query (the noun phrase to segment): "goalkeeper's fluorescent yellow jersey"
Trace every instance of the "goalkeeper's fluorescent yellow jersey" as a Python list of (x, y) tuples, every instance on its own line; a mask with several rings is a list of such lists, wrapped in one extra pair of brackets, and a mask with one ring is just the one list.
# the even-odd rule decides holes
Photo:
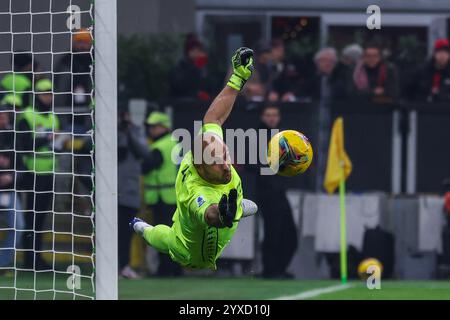
[[(241, 180), (235, 169), (231, 167), (231, 179), (229, 183), (220, 185), (212, 184), (204, 180), (198, 173), (194, 166), (192, 153), (188, 151), (181, 163), (176, 180), (177, 209), (173, 217), (173, 227), (179, 244), (180, 241), (187, 251), (189, 256), (184, 258), (180, 263), (188, 267), (197, 268), (209, 268), (216, 269), (215, 261), (232, 238), (238, 226), (238, 222), (234, 222), (232, 228), (224, 228), (220, 229), (208, 226), (205, 221), (204, 215), (207, 208), (213, 204), (218, 204), (223, 194), (228, 194), (231, 189), (236, 189), (238, 193), (238, 198), (236, 220), (240, 219), (242, 215), (241, 203), (243, 198), (243, 194)], [(203, 132), (212, 132), (218, 135), (223, 139), (223, 134), (220, 126), (215, 124), (207, 124), (202, 127)]]

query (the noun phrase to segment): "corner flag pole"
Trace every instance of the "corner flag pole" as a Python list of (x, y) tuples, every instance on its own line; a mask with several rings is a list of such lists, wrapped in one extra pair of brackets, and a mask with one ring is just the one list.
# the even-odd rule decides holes
[(334, 122), (331, 133), (330, 144), (328, 155), (328, 160), (324, 182), (324, 186), (328, 193), (333, 194), (338, 186), (339, 188), (340, 212), (340, 268), (341, 280), (344, 285), (347, 281), (347, 253), (346, 226), (345, 185), (345, 181), (352, 171), (352, 163), (345, 150), (344, 145), (344, 138), (343, 121), (342, 117), (338, 117)]
[(346, 218), (345, 195), (345, 177), (344, 172), (343, 163), (341, 163), (342, 170), (342, 174), (339, 185), (340, 205), (340, 266), (341, 280), (342, 284), (347, 284), (347, 255), (346, 232)]

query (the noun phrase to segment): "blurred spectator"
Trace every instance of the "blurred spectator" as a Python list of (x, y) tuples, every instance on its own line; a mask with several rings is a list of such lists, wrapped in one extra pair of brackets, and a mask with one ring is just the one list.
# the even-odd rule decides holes
[(338, 59), (336, 49), (327, 47), (320, 50), (315, 54), (314, 59), (316, 67), (316, 72), (312, 78), (312, 86), (310, 90), (313, 96), (319, 100), (318, 103), (316, 117), (317, 115), (317, 123), (316, 164), (316, 191), (321, 191), (326, 165), (326, 156), (327, 152), (329, 135), (331, 124), (331, 103), (333, 96), (338, 94), (339, 90), (337, 85), (345, 82), (337, 77), (335, 70)]
[(352, 79), (353, 66), (349, 60), (344, 57), (341, 61), (338, 60), (337, 53), (334, 48), (328, 47), (320, 50), (315, 54), (314, 59), (316, 70), (313, 80), (314, 85), (312, 89), (313, 96), (322, 100), (327, 100), (331, 98), (347, 98), (351, 89), (352, 83)]
[(36, 71), (39, 65), (35, 62), (33, 66), (33, 58), (32, 54), (23, 52), (18, 52), (14, 54), (14, 59), (13, 72), (5, 75), (0, 83), (1, 90), (8, 91), (2, 98), (3, 99), (8, 95), (15, 95), (19, 96), (22, 101), (22, 105), (28, 106), (32, 102), (30, 97), (32, 89), (33, 73), (33, 67)]
[[(178, 169), (178, 165), (172, 161), (172, 152), (177, 146), (177, 142), (172, 140), (171, 129), (172, 127), (170, 117), (164, 113), (153, 111), (146, 120), (148, 137), (152, 140), (150, 147), (150, 155), (144, 161), (142, 165), (142, 170), (144, 175), (145, 191), (145, 202), (151, 209), (154, 219), (154, 225), (163, 224), (170, 225), (172, 221), (172, 216), (176, 209), (176, 203), (175, 182)], [(178, 276), (182, 274), (182, 269), (177, 263), (173, 262), (167, 254), (160, 253), (157, 274), (159, 276)]]
[(91, 67), (93, 59), (91, 54), (92, 44), (92, 37), (91, 32), (87, 29), (81, 29), (74, 32), (72, 39), (72, 53), (68, 53), (63, 56), (56, 69), (59, 74), (55, 74), (56, 91), (63, 94), (59, 95), (58, 100), (54, 103), (59, 106), (78, 106), (85, 107), (90, 105), (91, 101), (90, 95), (93, 87), (91, 76)]
[[(251, 78), (247, 82), (243, 90), (243, 94), (247, 101), (252, 101), (259, 102), (264, 101), (266, 96), (267, 90), (270, 86), (270, 71), (271, 48), (263, 44), (259, 44), (255, 50), (255, 67)], [(233, 70), (230, 68), (225, 80), (227, 82)]]
[[(277, 175), (262, 175), (258, 172), (256, 176), (256, 185), (257, 201), (264, 223), (264, 237), (262, 251), (262, 255), (263, 269), (262, 276), (266, 278), (276, 278), (280, 279), (291, 278), (294, 277), (286, 271), (297, 248), (297, 236), (296, 227), (294, 222), (290, 205), (286, 195), (286, 184), (284, 178)], [(260, 116), (260, 124), (259, 129), (279, 129), (281, 118), (279, 108), (269, 104), (262, 109)]]
[(443, 208), (443, 212), (446, 223), (442, 231), (442, 244), (443, 244), (441, 253), (438, 257), (438, 274), (443, 271), (443, 274), (448, 273), (450, 265), (450, 178), (446, 178), (443, 182), (444, 199)]
[[(15, 182), (16, 176), (15, 171), (23, 169), (20, 163), (20, 155), (16, 156), (14, 151), (14, 121), (12, 117), (13, 106), (9, 105), (1, 105), (0, 108), (0, 218), (4, 229), (10, 229), (3, 232), (4, 237), (0, 237), (3, 239), (0, 243), (0, 268), (14, 268), (14, 253), (16, 249), (21, 249), (22, 236), (19, 236), (18, 230), (23, 230), (24, 225), (22, 212), (19, 212), (21, 209), (20, 199), (15, 190)], [(4, 271), (0, 269), (0, 274)]]
[(450, 177), (449, 179), (445, 179), (443, 184), (444, 186), (444, 203), (443, 210), (446, 220), (448, 229), (449, 227), (450, 229)]
[(11, 93), (6, 95), (1, 99), (0, 104), (1, 105), (6, 106), (6, 105), (10, 107), (12, 109), (10, 110), (15, 110), (17, 111), (23, 108), (23, 101), (22, 96), (18, 94)]
[(92, 160), (88, 156), (92, 148), (92, 139), (87, 137), (88, 131), (92, 129), (91, 118), (86, 110), (91, 105), (91, 93), (93, 89), (93, 85), (91, 75), (91, 71), (93, 60), (92, 51), (93, 40), (90, 30), (84, 28), (74, 31), (72, 38), (72, 52), (64, 54), (56, 68), (57, 72), (54, 75), (57, 95), (55, 95), (54, 102), (55, 107), (73, 107), (73, 111), (75, 115), (67, 124), (67, 117), (63, 131), (71, 132), (77, 136), (70, 140), (66, 144), (66, 151), (72, 152), (76, 155), (72, 164), (74, 172), (79, 175), (75, 176), (74, 186), (78, 193), (85, 194), (91, 192), (92, 188), (92, 180), (89, 176), (92, 171)]
[(337, 58), (337, 53), (335, 49), (330, 47), (329, 48), (325, 48), (318, 51), (314, 57), (314, 61), (317, 69), (317, 73), (320, 75), (325, 76), (330, 76), (332, 73), (336, 65), (338, 59)]
[(141, 161), (148, 157), (148, 151), (147, 142), (145, 136), (138, 127), (131, 122), (128, 110), (119, 113), (118, 135), (118, 229), (119, 271), (121, 276), (125, 278), (135, 279), (139, 277), (137, 273), (128, 265), (130, 257), (130, 246), (132, 233), (129, 228), (128, 223), (138, 213), (140, 206), (140, 187)]
[(314, 56), (314, 60), (316, 71), (309, 81), (308, 90), (311, 96), (326, 104), (333, 98), (343, 99), (348, 97), (350, 93), (352, 85), (351, 77), (353, 68), (349, 63), (349, 59), (344, 59), (345, 63), (341, 61), (338, 61), (337, 53), (335, 49), (330, 47), (326, 47), (318, 51)]
[(362, 54), (363, 50), (361, 46), (357, 44), (350, 44), (342, 49), (341, 56), (332, 73), (330, 80), (333, 86), (332, 95), (334, 99), (344, 99), (348, 98), (351, 94), (353, 79), (353, 72), (356, 65), (361, 59)]
[(361, 46), (357, 44), (351, 44), (346, 46), (342, 49), (340, 63), (349, 67), (353, 68), (360, 60), (362, 56), (363, 50)]
[(413, 80), (418, 83), (418, 87), (419, 97), (430, 102), (450, 102), (450, 45), (448, 39), (440, 39), (435, 42), (433, 57), (425, 66)]
[(340, 58), (332, 72), (330, 79), (330, 83), (332, 84), (332, 97), (335, 99), (346, 99), (350, 97), (353, 85), (353, 72), (356, 65), (361, 59), (363, 49), (357, 44), (350, 44), (343, 48)]
[[(272, 53), (271, 46), (261, 41), (255, 48), (255, 57), (256, 55), (255, 64), (255, 70), (258, 74), (261, 82), (266, 86), (270, 85), (269, 84), (271, 73), (271, 65)], [(253, 73), (252, 76), (253, 78)]]
[(208, 77), (207, 67), (208, 61), (208, 56), (203, 47), (203, 44), (193, 35), (189, 35), (184, 46), (184, 55), (171, 72), (170, 77), (170, 96), (176, 98), (193, 98), (203, 100), (210, 100), (211, 81)]
[(278, 101), (287, 102), (291, 102), (296, 100), (296, 96), (300, 90), (299, 83), (299, 74), (295, 65), (287, 60), (285, 56), (285, 46), (283, 40), (279, 39), (273, 39), (271, 43), (270, 67), (271, 69), (268, 81), (269, 85), (269, 89), (268, 100), (274, 102)]
[(55, 142), (54, 133), (59, 132), (59, 121), (57, 117), (52, 111), (53, 100), (52, 83), (49, 79), (41, 79), (35, 83), (34, 105), (26, 107), (17, 125), (17, 148), (23, 155), (26, 172), (21, 177), (24, 183), (19, 187), (26, 190), (26, 206), (25, 223), (27, 232), (24, 239), (25, 259), (25, 267), (29, 269), (42, 270), (51, 269), (40, 256), (45, 227), (44, 223), (47, 217), (52, 211), (54, 192), (53, 188), (54, 178), (55, 158), (53, 154)]
[(353, 76), (354, 83), (357, 93), (361, 96), (369, 97), (374, 99), (374, 102), (388, 102), (397, 97), (398, 89), (398, 84), (397, 71), (393, 65), (385, 61), (383, 61), (381, 49), (377, 44), (370, 43), (364, 47), (363, 57), (361, 61), (356, 64)]

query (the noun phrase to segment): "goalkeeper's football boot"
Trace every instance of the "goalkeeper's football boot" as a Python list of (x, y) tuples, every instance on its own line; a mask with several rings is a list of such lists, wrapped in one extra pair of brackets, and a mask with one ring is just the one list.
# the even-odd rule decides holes
[(154, 227), (150, 225), (146, 223), (146, 222), (139, 218), (134, 217), (129, 224), (130, 227), (133, 231), (142, 236), (144, 232), (145, 228)]

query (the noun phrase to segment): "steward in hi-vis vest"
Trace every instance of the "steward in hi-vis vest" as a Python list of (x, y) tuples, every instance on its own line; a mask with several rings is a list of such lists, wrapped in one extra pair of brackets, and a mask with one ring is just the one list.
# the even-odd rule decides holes
[[(171, 128), (171, 122), (169, 116), (164, 113), (158, 112), (152, 112), (147, 119), (146, 124), (148, 137), (152, 141), (149, 145), (150, 150), (149, 157), (143, 161), (142, 170), (144, 177), (145, 192), (144, 194), (145, 202), (152, 210), (155, 223), (161, 223), (170, 224), (172, 216), (176, 209), (176, 200), (175, 183), (178, 170), (178, 164), (172, 161), (172, 153), (180, 152), (176, 141), (172, 141)], [(160, 261), (158, 269), (158, 275), (163, 276), (176, 276), (181, 274), (181, 268), (166, 255), (159, 254)]]
[(37, 82), (35, 88), (37, 97), (35, 106), (29, 106), (24, 109), (19, 121), (25, 121), (34, 142), (34, 147), (23, 151), (35, 151), (24, 156), (25, 165), (28, 171), (32, 171), (39, 175), (52, 174), (56, 168), (53, 149), (53, 141), (54, 133), (59, 130), (59, 121), (57, 117), (51, 110), (52, 100), (52, 84), (50, 80), (46, 79), (42, 79)]
[(39, 254), (41, 250), (44, 225), (47, 215), (51, 215), (54, 208), (54, 173), (57, 168), (57, 158), (54, 151), (55, 141), (55, 135), (59, 130), (59, 121), (57, 116), (54, 112), (53, 104), (52, 81), (48, 79), (39, 79), (34, 86), (34, 102), (16, 115), (17, 127), (17, 150), (22, 154), (25, 168), (19, 188), (26, 190), (26, 209), (25, 222), (27, 233), (24, 238), (25, 260), (25, 267), (37, 270), (45, 270), (49, 267)]
[(3, 96), (0, 102), (0, 105), (7, 105), (11, 108), (8, 109), (12, 110), (21, 111), (23, 106), (23, 100), (21, 96), (21, 95), (16, 94), (12, 93), (10, 93)]
[[(20, 52), (16, 52), (14, 55), (14, 60), (13, 72), (7, 74), (1, 79), (0, 84), (0, 89), (3, 93), (0, 99), (1, 100), (8, 95), (14, 95), (20, 97), (22, 104), (26, 106), (32, 104), (31, 95), (32, 97), (32, 79), (33, 61), (31, 53)], [(35, 61), (35, 69), (37, 68), (37, 64)]]

